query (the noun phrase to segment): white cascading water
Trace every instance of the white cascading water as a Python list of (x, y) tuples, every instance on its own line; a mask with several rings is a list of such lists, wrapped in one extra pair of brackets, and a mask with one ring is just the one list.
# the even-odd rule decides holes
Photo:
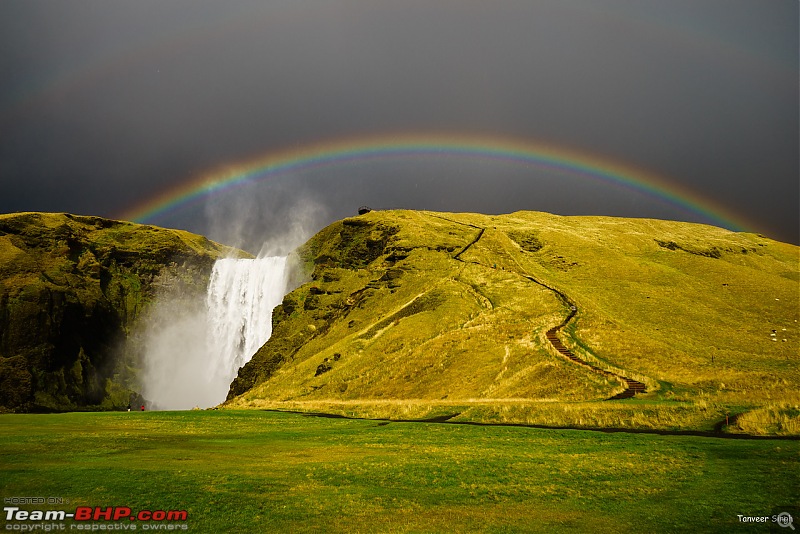
[(270, 337), (272, 325), (272, 311), (281, 301), (287, 289), (287, 257), (266, 257), (255, 259), (220, 259), (214, 264), (207, 291), (206, 303), (194, 310), (178, 309), (169, 303), (163, 303), (152, 316), (146, 344), (144, 379), (142, 386), (144, 396), (158, 409), (187, 409), (195, 407), (205, 408), (216, 405), (224, 401), (231, 383), (238, 371)]
[(233, 380), (239, 370), (270, 337), (272, 328), (272, 311), (282, 301), (286, 288), (286, 257), (265, 257), (252, 260), (242, 259), (225, 259), (215, 262), (209, 283), (207, 295), (208, 322), (207, 343), (213, 356), (209, 362), (209, 373), (213, 376), (223, 376), (229, 378), (228, 383)]

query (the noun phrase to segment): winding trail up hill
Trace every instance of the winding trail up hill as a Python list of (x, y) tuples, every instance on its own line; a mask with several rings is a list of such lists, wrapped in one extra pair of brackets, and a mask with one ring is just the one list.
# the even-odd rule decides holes
[[(579, 357), (563, 344), (557, 333), (571, 322), (578, 312), (578, 307), (562, 292), (555, 289), (527, 274), (521, 274), (527, 279), (555, 293), (559, 298), (569, 309), (569, 315), (560, 323), (547, 330), (545, 337), (552, 347), (561, 355), (575, 363), (581, 365), (602, 376), (618, 380), (625, 384), (625, 390), (609, 398), (609, 400), (617, 400), (629, 398), (646, 391), (646, 385), (641, 382), (597, 366)], [(469, 225), (480, 230), (474, 239), (453, 258), (462, 261), (460, 256), (479, 241), (486, 229)]]
[[(317, 410), (332, 408), (402, 418), (410, 414), (443, 415), (459, 412), (461, 420), (481, 420), (489, 412), (530, 419), (533, 410), (560, 410), (558, 418), (588, 406), (597, 414), (620, 410), (656, 426), (693, 425), (701, 419), (719, 421), (729, 406), (763, 406), (769, 403), (800, 404), (800, 381), (798, 319), (800, 307), (798, 248), (762, 237), (693, 223), (600, 217), (563, 217), (531, 211), (498, 216), (400, 211), (373, 212), (340, 221), (324, 229), (295, 253), (311, 279), (287, 296), (273, 314), (273, 336), (240, 371), (230, 390), (227, 406)], [(685, 423), (655, 419), (617, 403), (591, 404), (608, 399), (624, 399), (635, 396), (671, 409)]]

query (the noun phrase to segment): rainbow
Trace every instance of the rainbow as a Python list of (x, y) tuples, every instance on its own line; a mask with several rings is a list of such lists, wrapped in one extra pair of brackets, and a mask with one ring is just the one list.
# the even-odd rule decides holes
[(405, 133), (401, 134), (350, 138), (327, 141), (265, 154), (245, 161), (219, 168), (187, 180), (121, 213), (120, 218), (137, 222), (150, 222), (172, 211), (188, 207), (213, 196), (243, 185), (257, 182), (291, 172), (361, 161), (403, 157), (464, 157), (520, 163), (546, 169), (576, 174), (627, 188), (654, 197), (698, 215), (713, 224), (737, 231), (753, 226), (716, 203), (644, 169), (607, 158), (546, 143), (505, 137), (456, 134), (427, 134)]

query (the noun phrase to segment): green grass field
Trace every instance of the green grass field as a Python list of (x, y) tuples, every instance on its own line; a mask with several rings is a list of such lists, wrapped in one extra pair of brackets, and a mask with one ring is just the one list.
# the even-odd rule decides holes
[(737, 514), (757, 516), (773, 514), (776, 506), (800, 505), (800, 442), (791, 440), (753, 440), (505, 427), (331, 419), (272, 412), (223, 410), (179, 412), (87, 413), (0, 416), (0, 482), (3, 497), (63, 497), (71, 502), (64, 509), (80, 506), (128, 506), (135, 510), (187, 510), (190, 532), (618, 532), (628, 529), (635, 532), (714, 531), (769, 532), (769, 525), (740, 524)]

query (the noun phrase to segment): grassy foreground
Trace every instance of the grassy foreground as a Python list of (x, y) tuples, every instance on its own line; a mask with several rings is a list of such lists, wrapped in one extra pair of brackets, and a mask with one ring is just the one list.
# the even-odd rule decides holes
[[(770, 525), (740, 523), (737, 514), (760, 516), (776, 513), (776, 506), (797, 506), (800, 483), (800, 442), (784, 440), (748, 440), (504, 427), (490, 427), (317, 418), (283, 413), (226, 410), (195, 412), (91, 413), (0, 416), (0, 483), (3, 498), (27, 496), (62, 497), (71, 502), (59, 508), (69, 510), (77, 506), (127, 506), (135, 510), (187, 510), (190, 532), (532, 532), (709, 531), (768, 532)], [(47, 509), (47, 505), (24, 506), (20, 509)]]

